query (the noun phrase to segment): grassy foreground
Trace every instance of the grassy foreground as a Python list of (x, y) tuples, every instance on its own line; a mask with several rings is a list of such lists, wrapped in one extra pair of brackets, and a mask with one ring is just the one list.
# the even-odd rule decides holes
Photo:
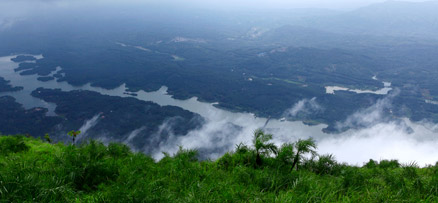
[[(38, 139), (19, 136), (0, 136), (0, 202), (242, 202), (377, 202), (396, 201), (417, 202), (422, 200), (428, 202), (438, 202), (438, 166), (419, 168), (414, 164), (401, 165), (396, 161), (371, 161), (363, 167), (356, 167), (337, 163), (332, 156), (316, 156), (312, 159), (302, 159), (297, 161), (295, 169), (290, 168), (294, 160), (287, 158), (287, 154), (293, 154), (294, 149), (298, 150), (298, 145), (284, 145), (269, 157), (267, 148), (239, 145), (234, 152), (229, 152), (216, 161), (197, 161), (197, 151), (181, 149), (176, 155), (166, 157), (157, 162), (147, 155), (131, 152), (128, 147), (120, 144), (111, 144), (107, 146), (93, 141), (79, 146), (59, 144), (49, 144)], [(260, 144), (267, 144), (262, 140)]]

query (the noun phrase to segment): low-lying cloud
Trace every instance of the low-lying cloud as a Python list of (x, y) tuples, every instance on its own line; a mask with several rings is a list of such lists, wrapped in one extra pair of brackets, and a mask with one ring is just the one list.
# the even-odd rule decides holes
[[(344, 121), (338, 123), (339, 127), (351, 129), (339, 134), (326, 134), (321, 131), (324, 126), (306, 126), (299, 122), (282, 122), (272, 119), (264, 130), (275, 135), (273, 140), (278, 146), (286, 142), (293, 142), (298, 139), (312, 137), (318, 141), (318, 153), (323, 154), (333, 154), (338, 161), (353, 164), (362, 165), (370, 159), (378, 160), (385, 159), (397, 159), (403, 163), (409, 163), (414, 161), (420, 165), (434, 164), (438, 159), (438, 125), (427, 121), (419, 122), (412, 122), (408, 119), (391, 119), (390, 111), (393, 98), (398, 95), (398, 90), (394, 90), (391, 94), (384, 98), (379, 100), (373, 105), (367, 108), (359, 110)], [(226, 118), (219, 113), (213, 114), (201, 128), (192, 131), (185, 135), (171, 135), (154, 150), (153, 157), (159, 159), (163, 157), (162, 152), (176, 153), (179, 147), (197, 149), (207, 158), (216, 159), (226, 152), (233, 150), (237, 144), (242, 143), (251, 145), (252, 135), (255, 129), (263, 127), (265, 119), (252, 118), (247, 114), (239, 114), (231, 119)], [(314, 98), (309, 100), (301, 100), (285, 113), (293, 115), (309, 107), (323, 108), (316, 104)], [(166, 128), (173, 128), (167, 124)]]
[(99, 121), (100, 115), (102, 114), (97, 114), (90, 119), (85, 121), (83, 125), (79, 128), (80, 133), (81, 132), (77, 138), (78, 141), (84, 139), (88, 136), (87, 132), (93, 127), (96, 126)]
[(316, 101), (316, 97), (315, 97), (311, 99), (303, 99), (298, 102), (292, 107), (289, 109), (285, 111), (285, 117), (289, 117), (294, 118), (299, 114), (303, 114), (306, 115), (318, 113), (322, 111), (323, 111), (323, 109)]
[[(379, 160), (384, 159), (397, 159), (403, 163), (415, 162), (423, 166), (427, 164), (435, 164), (438, 160), (438, 133), (426, 127), (432, 123), (414, 123), (405, 118), (402, 123), (393, 121), (375, 124), (369, 127), (356, 130), (350, 130), (338, 136), (333, 136), (329, 138), (320, 140), (318, 144), (320, 153), (331, 153), (335, 155), (339, 161), (360, 165), (371, 159)], [(412, 131), (407, 129), (407, 125)], [(434, 124), (434, 128), (438, 127)]]
[(336, 127), (340, 132), (345, 129), (354, 128), (364, 128), (368, 127), (384, 122), (388, 122), (390, 119), (393, 98), (399, 95), (400, 91), (399, 89), (396, 89), (382, 99), (379, 99), (376, 103), (369, 107), (358, 111), (349, 116), (346, 120), (341, 122), (337, 122)]

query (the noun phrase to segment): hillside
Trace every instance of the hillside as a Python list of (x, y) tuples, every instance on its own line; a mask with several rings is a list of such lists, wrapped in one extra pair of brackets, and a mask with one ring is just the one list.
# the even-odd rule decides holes
[[(234, 152), (230, 152), (215, 161), (197, 161), (197, 151), (181, 149), (176, 155), (167, 155), (159, 162), (146, 155), (133, 153), (126, 146), (119, 144), (104, 145), (93, 141), (79, 146), (48, 143), (38, 139), (19, 136), (0, 136), (0, 202), (169, 202), (275, 202), (364, 202), (397, 201), (417, 202), (421, 200), (430, 201), (438, 201), (438, 165), (419, 168), (415, 164), (401, 165), (395, 160), (370, 161), (362, 167), (358, 167), (337, 163), (332, 156), (327, 155), (312, 159), (300, 159), (296, 168), (292, 170), (296, 149), (312, 151), (312, 140), (305, 140), (289, 145), (285, 145), (278, 149), (276, 155), (268, 156), (269, 150), (276, 148), (269, 144), (269, 135), (260, 133), (256, 143), (258, 151), (251, 146), (238, 145)], [(258, 159), (257, 151), (260, 155)]]
[(438, 18), (436, 10), (438, 7), (438, 2), (436, 1), (413, 2), (403, 1), (387, 1), (382, 3), (378, 3), (367, 6), (348, 12), (337, 15), (323, 17), (321, 18), (313, 18), (309, 20), (308, 25), (321, 29), (338, 33), (363, 34), (381, 36), (399, 36), (429, 39), (437, 39), (435, 34), (438, 29), (436, 22)]

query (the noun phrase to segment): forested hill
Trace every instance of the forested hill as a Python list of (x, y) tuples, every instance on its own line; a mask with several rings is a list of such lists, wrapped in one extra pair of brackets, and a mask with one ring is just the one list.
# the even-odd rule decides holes
[[(0, 202), (378, 202), (389, 201), (417, 202), (421, 201), (434, 202), (438, 201), (438, 165), (419, 168), (415, 163), (404, 165), (395, 160), (370, 161), (362, 167), (352, 166), (336, 162), (335, 157), (328, 155), (318, 155), (314, 152), (316, 145), (312, 139), (302, 140), (279, 147), (268, 142), (271, 136), (256, 130), (253, 146), (238, 145), (233, 152), (227, 153), (217, 160), (198, 161), (198, 151), (181, 149), (175, 155), (167, 155), (159, 162), (144, 154), (131, 152), (128, 147), (120, 144), (105, 145), (92, 141), (87, 144), (76, 145), (52, 144), (49, 136), (45, 141), (19, 136), (0, 136)], [(306, 155), (314, 153), (313, 159), (305, 159)]]

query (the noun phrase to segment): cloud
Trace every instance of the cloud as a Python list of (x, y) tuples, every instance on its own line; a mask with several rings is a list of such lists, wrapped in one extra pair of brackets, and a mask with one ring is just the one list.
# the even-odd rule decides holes
[(400, 94), (400, 89), (396, 89), (384, 98), (379, 100), (373, 105), (367, 108), (358, 111), (351, 115), (344, 121), (336, 123), (336, 128), (340, 131), (351, 128), (359, 128), (359, 127), (363, 128), (367, 127), (383, 122), (385, 122), (391, 119), (390, 114), (392, 106), (392, 102), (393, 98)]
[[(334, 154), (338, 161), (361, 165), (371, 159), (379, 160), (384, 159), (397, 159), (404, 163), (408, 163), (414, 161), (423, 166), (427, 164), (434, 164), (438, 159), (438, 125), (427, 121), (419, 122), (411, 122), (408, 118), (394, 119), (388, 113), (392, 106), (392, 101), (398, 94), (398, 90), (394, 90), (391, 94), (367, 108), (357, 111), (338, 125), (351, 128), (347, 131), (337, 134), (326, 134), (321, 131), (326, 125), (307, 126), (299, 122), (279, 121), (271, 118), (265, 130), (274, 135), (273, 142), (278, 146), (287, 142), (293, 142), (301, 138), (314, 137), (318, 144), (318, 153), (323, 154)], [(181, 145), (185, 148), (196, 149), (206, 158), (216, 159), (226, 152), (234, 150), (236, 145), (240, 143), (251, 145), (252, 136), (255, 129), (263, 127), (266, 119), (255, 117), (249, 114), (224, 112), (225, 111), (212, 107), (205, 116), (207, 121), (201, 128), (193, 130), (185, 135), (170, 134), (165, 141), (161, 142), (151, 155), (158, 160), (163, 157), (162, 151), (175, 154)], [(292, 114), (302, 111), (307, 106), (314, 106), (315, 99), (304, 99), (297, 103), (288, 112)], [(162, 129), (172, 129), (171, 123), (163, 123)]]
[(306, 115), (318, 113), (322, 111), (323, 111), (323, 109), (316, 101), (316, 97), (315, 97), (311, 99), (303, 99), (298, 102), (292, 107), (289, 109), (285, 111), (285, 117), (290, 118), (294, 118), (298, 116), (298, 114), (302, 114)]
[(18, 21), (20, 20), (18, 19), (12, 19), (6, 18), (4, 19), (0, 19), (0, 31), (7, 29), (11, 27)]
[(403, 163), (409, 163), (414, 161), (423, 166), (430, 164), (434, 164), (438, 159), (438, 124), (431, 123), (426, 121), (417, 122), (413, 122), (406, 118), (393, 118), (391, 114), (392, 104), (392, 100), (399, 94), (400, 90), (394, 90), (390, 95), (378, 101), (372, 106), (356, 112), (350, 116), (344, 121), (338, 123), (337, 127), (344, 129), (349, 128), (349, 130), (339, 134), (334, 134), (318, 140), (319, 153), (331, 153), (335, 155), (339, 161), (353, 164), (362, 165), (370, 159), (378, 160), (385, 159), (397, 159)]
[(79, 131), (81, 132), (77, 138), (78, 141), (82, 139), (84, 139), (88, 136), (87, 132), (93, 127), (96, 126), (99, 121), (100, 115), (101, 114), (98, 114), (96, 115), (90, 119), (85, 121), (83, 125), (80, 127)]
[[(242, 135), (241, 133), (243, 129), (226, 121), (221, 122), (210, 122), (204, 125), (199, 129), (191, 131), (187, 134), (182, 136), (178, 136), (173, 134), (164, 142), (160, 143), (159, 147), (152, 156), (158, 159), (162, 158), (162, 150), (171, 154), (176, 153), (180, 146), (191, 149), (196, 149), (202, 152), (201, 155), (205, 158), (210, 158), (215, 159), (222, 155), (227, 151), (232, 150), (236, 143), (239, 143), (239, 140), (243, 142), (248, 140), (240, 140)], [(165, 127), (170, 128), (170, 125)], [(249, 135), (253, 134), (251, 132)]]
[(147, 127), (143, 126), (139, 128), (134, 130), (126, 136), (126, 137), (122, 142), (127, 145), (132, 149), (134, 150), (136, 149), (132, 142), (133, 142), (136, 137), (141, 134), (141, 132), (145, 130), (146, 128)]
[[(151, 155), (158, 160), (163, 157), (162, 151), (171, 154), (177, 153), (180, 145), (185, 148), (196, 149), (201, 152), (204, 158), (208, 158), (215, 159), (221, 156), (225, 153), (234, 149), (236, 145), (242, 143), (247, 145), (251, 145), (254, 131), (259, 128), (262, 128), (267, 122), (267, 118), (260, 118), (248, 113), (234, 113), (213, 107), (212, 105), (206, 105), (202, 112), (202, 115), (206, 121), (202, 127), (195, 129), (184, 135), (176, 135), (172, 133), (163, 141), (161, 142)], [(291, 142), (304, 137), (323, 135), (322, 130), (326, 125), (310, 126), (305, 125), (301, 122), (280, 121), (275, 119), (270, 119), (265, 129), (267, 132), (275, 135), (273, 142), (279, 145), (285, 142)], [(319, 109), (320, 107), (313, 98), (304, 102), (312, 109)], [(173, 128), (171, 124), (164, 122), (160, 128), (169, 129)], [(158, 139), (163, 140), (159, 132), (162, 130), (159, 130), (152, 139)], [(187, 102), (193, 102), (193, 100), (187, 100)]]
[(414, 123), (405, 118), (403, 122), (408, 126), (414, 130), (408, 131), (405, 126), (397, 122), (377, 123), (369, 127), (356, 130), (350, 130), (342, 134), (325, 139), (319, 140), (318, 144), (320, 153), (331, 153), (335, 155), (338, 161), (361, 165), (371, 159), (377, 160), (386, 159), (397, 159), (403, 163), (409, 163), (414, 161), (423, 166), (430, 164), (434, 164), (438, 159), (438, 149), (435, 147), (438, 146), (438, 133), (424, 127), (431, 123)]

